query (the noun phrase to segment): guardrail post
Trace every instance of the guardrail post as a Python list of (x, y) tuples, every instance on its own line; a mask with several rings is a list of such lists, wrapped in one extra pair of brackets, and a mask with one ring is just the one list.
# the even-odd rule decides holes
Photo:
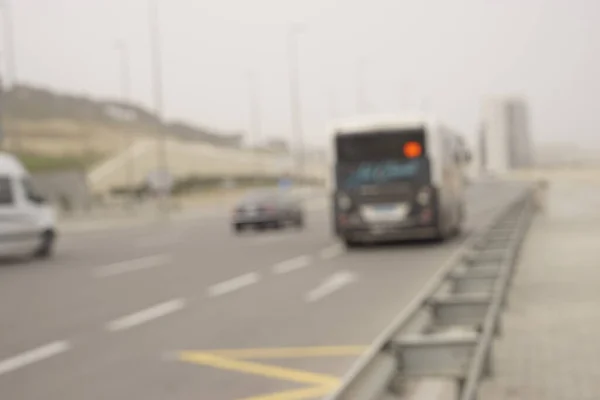
[(547, 180), (538, 181), (534, 190), (533, 199), (535, 210), (538, 211), (544, 212), (547, 206), (547, 195), (549, 184)]
[(493, 376), (494, 370), (494, 359), (493, 355), (494, 351), (493, 350), (494, 345), (493, 342), (490, 346), (486, 356), (483, 364), (482, 377), (489, 378)]

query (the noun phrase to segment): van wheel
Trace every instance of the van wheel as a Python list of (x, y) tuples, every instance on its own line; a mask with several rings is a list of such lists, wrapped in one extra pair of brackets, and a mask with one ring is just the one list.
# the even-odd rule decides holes
[(53, 255), (55, 239), (55, 233), (51, 230), (47, 230), (42, 233), (42, 241), (39, 247), (34, 254), (36, 258), (49, 258)]

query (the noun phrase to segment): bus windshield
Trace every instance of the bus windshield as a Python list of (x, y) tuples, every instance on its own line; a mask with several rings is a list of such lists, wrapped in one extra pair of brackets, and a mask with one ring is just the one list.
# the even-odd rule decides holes
[(402, 131), (395, 130), (391, 131), (372, 132), (355, 134), (341, 135), (336, 138), (336, 156), (338, 164), (351, 164), (369, 161), (402, 160), (406, 160), (403, 150), (404, 144), (408, 142), (416, 142), (420, 144), (423, 150), (423, 155), (427, 154), (426, 144), (424, 139), (425, 135), (423, 129), (418, 130)]
[[(406, 131), (389, 131), (342, 135), (336, 137), (336, 180), (338, 186), (348, 189), (359, 187), (363, 185), (382, 184), (405, 181), (420, 182), (427, 182), (429, 178), (429, 163), (426, 156), (427, 149), (423, 130), (416, 130)], [(404, 145), (408, 142), (416, 142), (421, 145), (422, 151), (420, 157), (408, 158), (404, 153)]]

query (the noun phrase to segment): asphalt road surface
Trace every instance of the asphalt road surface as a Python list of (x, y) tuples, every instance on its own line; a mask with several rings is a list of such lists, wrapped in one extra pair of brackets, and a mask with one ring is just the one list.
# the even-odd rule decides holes
[(489, 183), (472, 185), (468, 195), (468, 226), (463, 236), (443, 244), (413, 243), (369, 248), (348, 253), (332, 238), (326, 199), (309, 201), (306, 230), (237, 235), (232, 234), (226, 209), (165, 225), (125, 228), (62, 236), (55, 259), (24, 263), (5, 261), (0, 266), (0, 398), (10, 400), (182, 399), (235, 400), (317, 399), (331, 391), (350, 364), (460, 246), (466, 236), (521, 190), (520, 184)]

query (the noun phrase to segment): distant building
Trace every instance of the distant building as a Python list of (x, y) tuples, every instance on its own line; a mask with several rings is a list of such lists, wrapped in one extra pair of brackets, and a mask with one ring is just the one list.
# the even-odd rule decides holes
[(531, 136), (529, 114), (527, 104), (522, 100), (517, 99), (509, 101), (507, 105), (509, 122), (509, 147), (510, 167), (514, 169), (527, 168), (533, 166), (533, 148)]
[(514, 98), (488, 98), (483, 102), (481, 131), (479, 133), (479, 160), (481, 171), (486, 172), (502, 173), (510, 170), (530, 167), (533, 163), (533, 150), (527, 104), (523, 100)]

